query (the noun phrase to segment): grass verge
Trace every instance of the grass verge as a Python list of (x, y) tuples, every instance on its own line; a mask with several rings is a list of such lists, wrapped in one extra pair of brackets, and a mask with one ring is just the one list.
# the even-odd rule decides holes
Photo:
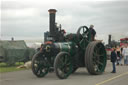
[(9, 66), (5, 63), (0, 63), (0, 73), (10, 72), (22, 70), (25, 70), (25, 68), (16, 68), (19, 66), (25, 64), (22, 62), (18, 63), (20, 62), (15, 62), (17, 63), (13, 66)]

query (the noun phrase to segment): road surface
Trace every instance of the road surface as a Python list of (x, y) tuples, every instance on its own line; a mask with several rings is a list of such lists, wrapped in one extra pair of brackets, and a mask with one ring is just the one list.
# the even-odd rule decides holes
[(74, 74), (70, 75), (67, 79), (61, 80), (56, 77), (55, 73), (50, 73), (43, 78), (38, 78), (34, 75), (33, 74), (31, 70), (18, 71), (14, 72), (4, 73), (0, 74), (0, 85), (128, 85), (128, 66), (117, 66), (117, 73), (111, 73), (112, 69), (112, 67), (110, 61), (108, 61), (107, 66), (105, 72), (101, 75), (92, 75), (88, 74), (87, 70), (85, 69), (87, 68), (79, 68)]

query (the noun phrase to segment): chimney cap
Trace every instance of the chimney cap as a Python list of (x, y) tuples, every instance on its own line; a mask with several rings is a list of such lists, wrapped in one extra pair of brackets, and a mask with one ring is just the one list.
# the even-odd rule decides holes
[(48, 12), (51, 13), (56, 13), (58, 11), (55, 9), (49, 9)]

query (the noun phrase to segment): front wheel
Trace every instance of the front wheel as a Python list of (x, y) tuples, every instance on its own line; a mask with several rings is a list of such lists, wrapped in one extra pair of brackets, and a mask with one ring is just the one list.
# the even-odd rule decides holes
[(71, 56), (70, 57), (69, 53), (65, 52), (61, 52), (56, 56), (54, 64), (54, 69), (56, 74), (58, 78), (62, 79), (66, 79), (72, 72), (73, 66)]
[(47, 74), (49, 70), (49, 66), (46, 58), (42, 52), (39, 52), (33, 56), (32, 61), (32, 72), (38, 77), (43, 77)]

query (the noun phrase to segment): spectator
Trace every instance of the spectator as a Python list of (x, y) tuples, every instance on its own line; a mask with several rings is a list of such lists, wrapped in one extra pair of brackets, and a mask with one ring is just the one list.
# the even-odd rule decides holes
[(126, 43), (125, 48), (123, 48), (122, 54), (124, 57), (124, 65), (128, 65), (128, 47)]
[(121, 51), (121, 58), (120, 63), (121, 61), (121, 67), (123, 64), (122, 63), (123, 57), (122, 53), (123, 49), (123, 47), (122, 45), (120, 49)]
[(115, 63), (117, 59), (116, 51), (115, 48), (112, 48), (111, 56), (111, 60), (113, 68), (112, 72), (110, 73), (116, 73), (116, 68)]
[(116, 49), (117, 57), (117, 65), (122, 65), (121, 60), (122, 59), (121, 54), (121, 50), (119, 46), (118, 45)]

